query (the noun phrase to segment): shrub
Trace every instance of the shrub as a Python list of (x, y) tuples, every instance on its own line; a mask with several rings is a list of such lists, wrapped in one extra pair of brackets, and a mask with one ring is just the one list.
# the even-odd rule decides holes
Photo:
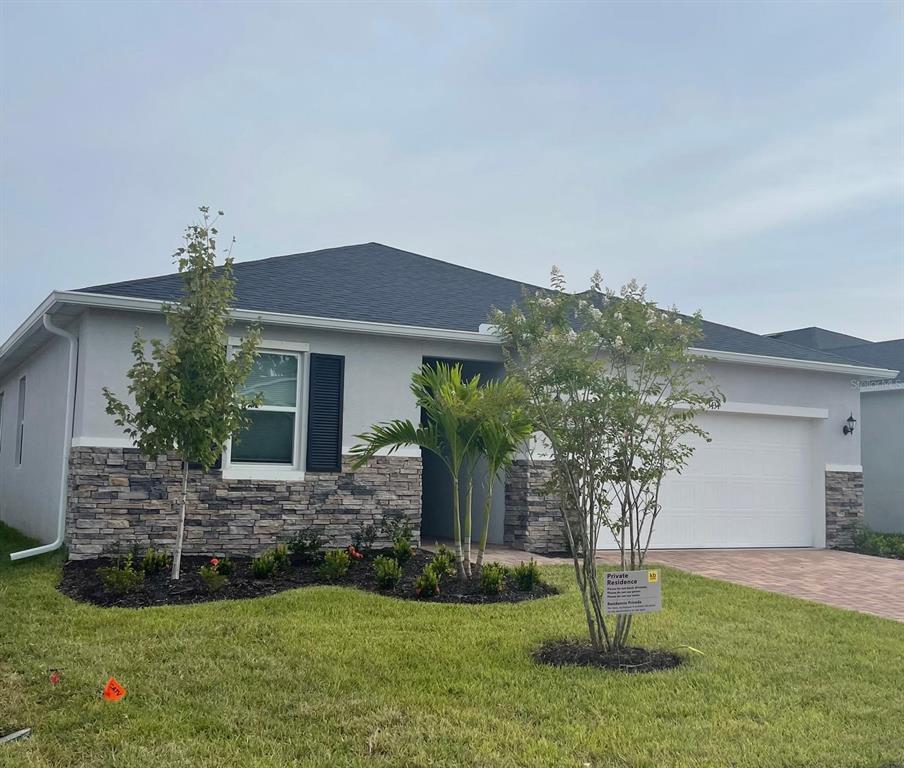
[(382, 556), (377, 556), (374, 561), (374, 570), (375, 576), (378, 586), (382, 589), (393, 589), (401, 579), (402, 575), (402, 571), (401, 567), (396, 560), (390, 557)]
[(904, 534), (882, 533), (865, 528), (860, 528), (854, 533), (853, 538), (854, 549), (858, 552), (865, 554), (882, 557), (904, 559)]
[(362, 524), (352, 537), (352, 542), (355, 550), (364, 554), (368, 553), (373, 549), (373, 545), (377, 535), (375, 527), (370, 524), (366, 525)]
[(480, 572), (480, 583), (481, 589), (485, 594), (490, 595), (498, 594), (503, 591), (505, 577), (508, 569), (504, 566), (496, 562), (483, 565)]
[(97, 569), (106, 588), (117, 594), (124, 594), (138, 589), (143, 584), (144, 572), (134, 567), (134, 556), (130, 554), (117, 559), (114, 565)]
[[(224, 576), (229, 576), (233, 574), (234, 570), (234, 565), (231, 559), (227, 557), (221, 558), (212, 558), (210, 564), (215, 565), (217, 572)], [(218, 561), (215, 564), (214, 561)]]
[(199, 574), (210, 592), (216, 592), (223, 588), (228, 582), (227, 576), (219, 571), (216, 565), (212, 562), (202, 566), (199, 570)]
[(432, 564), (428, 564), (422, 571), (415, 583), (415, 594), (421, 598), (428, 598), (436, 595), (440, 593), (439, 578), (435, 570), (433, 569)]
[(277, 564), (272, 550), (268, 550), (253, 558), (251, 562), (251, 570), (253, 577), (258, 579), (271, 578), (275, 575), (277, 568)]
[(522, 562), (513, 569), (513, 576), (518, 588), (524, 591), (531, 591), (542, 581), (539, 569), (535, 561), (532, 559), (527, 563)]
[(398, 512), (392, 512), (384, 516), (381, 526), (384, 534), (390, 541), (394, 542), (398, 539), (402, 538), (410, 542), (412, 535), (412, 531), (409, 519), (404, 513)]
[(445, 577), (450, 577), (455, 575), (456, 569), (454, 557), (449, 549), (441, 543), (437, 548), (436, 552), (430, 563), (430, 564), (440, 580)]
[(341, 549), (329, 550), (325, 555), (324, 560), (320, 568), (321, 575), (328, 580), (335, 580), (347, 574), (350, 564), (350, 557), (348, 551)]
[(288, 548), (291, 553), (297, 556), (301, 562), (315, 562), (320, 558), (322, 546), (326, 543), (326, 539), (322, 537), (312, 528), (305, 528), (294, 535), (288, 542)]
[(392, 555), (400, 566), (405, 564), (412, 556), (412, 551), (409, 537), (399, 536), (393, 540)]
[(288, 550), (285, 544), (278, 544), (272, 551), (275, 564), (277, 570), (283, 571), (288, 569), (290, 565), (290, 559)]
[(157, 551), (150, 547), (144, 555), (141, 562), (141, 568), (146, 575), (152, 575), (165, 570), (169, 568), (171, 561), (169, 555), (161, 551)]

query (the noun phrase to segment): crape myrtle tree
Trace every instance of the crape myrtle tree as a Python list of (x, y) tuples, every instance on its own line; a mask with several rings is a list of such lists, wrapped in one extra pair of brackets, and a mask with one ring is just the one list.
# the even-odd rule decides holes
[(594, 274), (591, 291), (581, 294), (566, 293), (563, 275), (554, 267), (549, 291), (526, 294), (520, 305), (494, 314), (491, 320), (502, 337), (508, 376), (521, 383), (527, 393), (531, 421), (554, 460), (549, 492), (558, 496), (562, 506), (564, 527), (592, 643), (599, 652), (613, 652), (625, 647), (632, 626), (629, 615), (607, 620), (594, 552), (611, 539), (620, 552), (622, 569), (641, 569), (661, 508), (659, 497), (663, 478), (671, 472), (680, 472), (692, 455), (694, 439), (710, 440), (708, 434), (694, 421), (697, 414), (724, 401), (703, 367), (704, 360), (690, 350), (701, 337), (702, 316), (680, 317), (675, 310), (663, 311), (647, 298), (645, 288), (632, 281), (617, 295), (604, 290), (599, 273)]
[[(261, 331), (256, 325), (249, 328), (231, 355), (227, 348), (226, 328), (234, 292), (233, 262), (230, 245), (223, 265), (216, 268), (218, 221), (222, 211), (212, 218), (208, 207), (200, 207), (201, 221), (186, 228), (183, 245), (173, 254), (183, 281), (183, 295), (178, 301), (164, 305), (163, 310), (171, 334), (167, 343), (156, 338), (146, 342), (137, 328), (132, 346), (134, 362), (127, 375), (134, 407), (104, 387), (106, 410), (145, 456), (155, 456), (174, 453), (182, 460), (182, 479), (179, 524), (173, 553), (171, 579), (179, 579), (185, 523), (189, 464), (200, 464), (205, 471), (215, 464), (230, 437), (248, 425), (247, 409), (260, 404), (260, 397), (241, 394), (241, 388), (253, 365)], [(150, 358), (145, 349), (150, 344)]]
[(439, 362), (434, 365), (425, 365), (412, 375), (411, 390), (425, 417), (418, 426), (409, 420), (395, 420), (374, 425), (369, 432), (355, 436), (362, 442), (352, 448), (353, 468), (360, 468), (381, 450), (395, 451), (404, 446), (417, 446), (434, 454), (441, 460), (448, 473), (452, 489), (450, 511), (452, 518), (455, 557), (459, 579), (466, 580), (472, 576), (471, 543), (473, 526), (472, 503), (475, 471), (481, 458), (485, 458), (487, 491), (477, 557), (477, 570), (482, 563), (488, 536), (494, 481), (500, 470), (509, 464), (518, 449), (533, 432), (525, 410), (526, 401), (521, 386), (513, 381), (488, 382), (481, 387), (479, 374), (465, 380), (461, 365), (449, 365)]

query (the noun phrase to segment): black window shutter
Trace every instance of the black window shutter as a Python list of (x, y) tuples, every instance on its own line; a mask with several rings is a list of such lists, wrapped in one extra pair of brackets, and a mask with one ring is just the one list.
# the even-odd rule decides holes
[(344, 357), (334, 355), (310, 354), (310, 364), (306, 467), (309, 472), (338, 472), (341, 468), (341, 451), (344, 379)]

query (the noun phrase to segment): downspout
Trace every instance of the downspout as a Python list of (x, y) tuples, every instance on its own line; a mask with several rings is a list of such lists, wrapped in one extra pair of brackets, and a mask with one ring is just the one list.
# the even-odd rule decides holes
[(69, 459), (71, 450), (77, 361), (78, 337), (66, 330), (54, 325), (49, 314), (45, 313), (43, 317), (43, 325), (50, 332), (67, 340), (69, 344), (69, 359), (66, 392), (66, 406), (64, 448), (60, 486), (60, 495), (56, 538), (50, 543), (29, 549), (11, 553), (10, 558), (14, 561), (33, 557), (57, 550), (62, 546), (64, 539), (68, 492)]

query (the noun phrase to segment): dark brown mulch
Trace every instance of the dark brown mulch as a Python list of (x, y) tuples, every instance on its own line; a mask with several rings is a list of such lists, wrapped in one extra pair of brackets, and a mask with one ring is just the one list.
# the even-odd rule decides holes
[(554, 666), (590, 666), (630, 673), (642, 673), (660, 671), (675, 668), (685, 661), (683, 657), (670, 651), (635, 647), (626, 647), (617, 652), (601, 653), (596, 650), (589, 641), (561, 640), (547, 642), (534, 651), (533, 658), (538, 663)]
[[(168, 572), (146, 576), (140, 590), (124, 594), (116, 594), (107, 589), (96, 569), (113, 564), (113, 559), (105, 558), (71, 561), (64, 565), (59, 590), (73, 599), (105, 607), (114, 606), (136, 608), (172, 604), (190, 604), (210, 601), (259, 597), (299, 587), (329, 584), (352, 587), (402, 599), (420, 599), (414, 593), (414, 583), (423, 568), (432, 558), (432, 554), (420, 549), (404, 566), (402, 579), (393, 590), (382, 590), (377, 587), (373, 571), (373, 560), (380, 552), (367, 555), (364, 560), (353, 561), (347, 575), (331, 583), (321, 576), (319, 563), (295, 563), (287, 570), (269, 579), (255, 579), (250, 572), (250, 558), (233, 558), (234, 571), (226, 585), (213, 594), (199, 575), (199, 568), (210, 561), (208, 557), (182, 556), (181, 580), (173, 582), (168, 577)], [(440, 594), (429, 598), (426, 602), (481, 604), (488, 603), (514, 603), (558, 594), (559, 589), (544, 583), (527, 592), (520, 590), (509, 574), (504, 591), (497, 595), (483, 595), (476, 579), (463, 583), (453, 577), (442, 582)]]

